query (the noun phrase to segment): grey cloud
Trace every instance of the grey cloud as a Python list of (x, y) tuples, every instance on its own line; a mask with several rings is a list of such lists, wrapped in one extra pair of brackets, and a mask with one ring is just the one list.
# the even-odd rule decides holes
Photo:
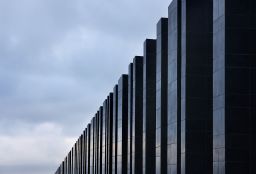
[[(57, 166), (71, 147), (75, 140), (86, 126), (115, 84), (122, 73), (127, 73), (129, 63), (135, 55), (142, 55), (143, 39), (155, 37), (156, 23), (161, 16), (166, 16), (170, 0), (159, 1), (147, 0), (138, 1), (134, 0), (125, 0), (121, 1), (113, 0), (99, 0), (95, 1), (81, 0), (9, 0), (0, 2), (0, 124), (0, 136), (1, 142), (0, 146), (3, 151), (16, 151), (16, 155), (21, 156), (18, 162), (13, 156), (2, 158), (8, 154), (0, 154), (0, 173), (18, 174), (27, 173), (39, 174), (49, 173)], [(51, 131), (43, 133), (41, 138), (32, 133), (46, 123), (54, 127), (43, 127)], [(44, 157), (34, 159), (39, 155), (37, 151), (50, 154), (51, 160), (47, 161)], [(27, 157), (22, 158), (23, 152), (16, 148), (16, 143), (25, 152)], [(56, 145), (52, 145), (51, 141), (59, 141)], [(37, 143), (43, 146), (30, 146)]]

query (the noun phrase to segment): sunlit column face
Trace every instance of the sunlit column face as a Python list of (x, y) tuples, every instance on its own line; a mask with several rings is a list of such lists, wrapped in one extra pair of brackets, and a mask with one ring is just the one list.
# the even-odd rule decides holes
[(168, 14), (169, 12), (168, 19), (168, 124), (167, 128), (168, 136), (167, 143), (168, 155), (167, 157), (168, 173), (173, 173), (175, 174), (180, 172), (180, 140), (181, 133), (180, 126), (181, 112), (180, 108), (181, 88), (181, 44), (180, 46), (181, 41), (180, 37), (181, 31), (181, 0), (173, 0), (169, 7)]

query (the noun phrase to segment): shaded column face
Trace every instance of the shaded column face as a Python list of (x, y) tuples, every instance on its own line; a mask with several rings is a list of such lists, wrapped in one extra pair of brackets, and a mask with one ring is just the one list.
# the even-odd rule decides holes
[(213, 10), (212, 0), (182, 0), (182, 19), (181, 48), (181, 55), (182, 59), (181, 70), (181, 173), (185, 174), (203, 173), (212, 174), (212, 97), (212, 23)]
[(107, 148), (108, 146), (107, 150), (108, 154), (107, 159), (108, 157), (108, 163), (107, 170), (108, 174), (112, 174), (112, 159), (113, 151), (112, 147), (113, 139), (113, 93), (110, 93), (108, 99), (108, 121), (107, 119), (108, 127), (108, 140), (107, 145), (108, 143)]
[(98, 113), (99, 117), (99, 153), (98, 162), (99, 160), (98, 165), (98, 173), (102, 174), (100, 173), (102, 173), (102, 150), (103, 134), (103, 108), (102, 105), (99, 109)]
[(95, 145), (95, 173), (96, 173), (100, 172), (98, 171), (99, 163), (98, 164), (99, 160), (99, 116), (97, 111), (95, 118), (96, 118), (95, 123), (95, 128), (96, 126), (95, 132), (96, 130), (95, 137), (95, 142), (96, 140)]
[[(83, 172), (86, 173), (87, 173), (87, 146), (88, 148), (87, 143), (87, 128), (85, 128), (84, 133), (84, 137), (83, 135), (84, 139), (84, 145), (83, 143), (84, 150), (83, 157), (84, 155), (83, 159), (84, 157), (83, 163), (84, 167)], [(71, 174), (71, 171), (70, 172)]]
[(166, 174), (167, 172), (167, 95), (167, 91), (168, 59), (168, 19), (166, 18), (161, 18), (157, 25), (157, 36), (156, 69), (156, 145), (155, 149), (156, 153), (156, 173)]
[(106, 129), (107, 113), (107, 100), (105, 100), (103, 106), (102, 124), (102, 173), (105, 174), (106, 172), (106, 147), (107, 143), (106, 142)]
[(168, 19), (168, 77), (168, 138), (167, 142), (168, 148), (168, 161), (167, 159), (168, 167), (168, 173), (175, 174), (180, 174), (180, 149), (181, 143), (180, 145), (181, 138), (180, 140), (181, 134), (180, 126), (181, 116), (181, 107), (180, 109), (181, 97), (181, 0), (173, 0), (169, 7), (168, 14), (169, 12)]
[(142, 172), (142, 164), (143, 166), (142, 159), (142, 152), (143, 150), (142, 145), (143, 133), (142, 135), (143, 125), (143, 57), (139, 56), (136, 56), (133, 60), (133, 84), (132, 101), (133, 99), (132, 105), (133, 103), (132, 112), (133, 117), (132, 124), (132, 133), (131, 137), (132, 141), (132, 148), (131, 152), (132, 164), (132, 169), (131, 169), (133, 174), (141, 174)]
[(88, 124), (87, 129), (87, 173), (90, 174), (91, 165), (89, 164), (91, 164), (90, 162), (91, 158), (90, 160), (91, 156), (91, 137), (90, 139), (91, 135), (91, 126), (92, 125)]
[(129, 67), (128, 72), (129, 70), (128, 77), (128, 141), (128, 148), (127, 153), (128, 157), (127, 166), (127, 172), (128, 174), (132, 173), (132, 155), (132, 136), (133, 127), (132, 129), (133, 124), (132, 124), (134, 117), (133, 119), (133, 114), (132, 110), (133, 106), (133, 64), (129, 64)]
[(255, 83), (256, 75), (256, 51), (255, 47), (256, 31), (256, 17), (255, 13), (256, 9), (256, 3), (252, 0), (243, 1), (235, 0), (225, 0), (221, 1), (213, 0), (214, 8), (213, 29), (213, 59), (214, 63), (213, 70), (213, 164), (214, 174), (226, 174), (237, 173), (252, 174), (256, 172), (255, 163), (256, 165), (256, 153), (255, 149), (256, 145), (255, 125), (256, 125), (255, 115), (256, 97), (256, 87)]
[(101, 147), (102, 143), (101, 144), (102, 140), (102, 124), (101, 126), (102, 121), (102, 117), (100, 113), (101, 108), (100, 106), (99, 111), (98, 109), (96, 116), (97, 114), (97, 161), (96, 159), (97, 165), (97, 173), (101, 173), (101, 167), (102, 163), (101, 162), (102, 152), (101, 148), (102, 150), (102, 145)]
[(117, 173), (127, 174), (127, 138), (128, 128), (127, 124), (128, 120), (128, 75), (122, 75), (118, 82), (118, 119), (117, 123), (118, 127), (117, 144)]
[(144, 43), (143, 76), (143, 173), (149, 174), (151, 173), (155, 173), (155, 129), (156, 125), (155, 124), (155, 120), (156, 94), (156, 40), (147, 39)]
[(117, 120), (118, 104), (118, 86), (116, 85), (113, 90), (113, 141), (112, 145), (113, 149), (112, 160), (112, 172), (113, 174), (117, 174), (117, 126), (118, 128), (117, 122), (118, 118)]
[(94, 127), (93, 120), (91, 121), (91, 125), (90, 140), (90, 174), (93, 174), (94, 172), (94, 168), (93, 164), (94, 160)]

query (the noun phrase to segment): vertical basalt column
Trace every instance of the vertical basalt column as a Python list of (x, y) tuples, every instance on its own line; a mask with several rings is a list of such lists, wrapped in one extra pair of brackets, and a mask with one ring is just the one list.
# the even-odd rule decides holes
[(133, 116), (132, 125), (132, 157), (132, 173), (135, 174), (141, 174), (142, 172), (142, 164), (143, 166), (142, 158), (142, 154), (143, 150), (142, 146), (143, 142), (143, 57), (139, 56), (136, 56), (133, 60), (133, 84), (132, 101), (133, 99), (132, 105), (133, 103), (132, 112)]
[(108, 154), (108, 174), (112, 174), (112, 163), (113, 149), (113, 145), (112, 147), (113, 141), (113, 93), (110, 93), (108, 99), (108, 150), (107, 148)]
[(80, 142), (81, 148), (81, 154), (80, 152), (81, 160), (81, 174), (85, 173), (84, 172), (84, 145), (83, 147), (84, 141), (84, 130), (81, 136), (81, 144)]
[(94, 166), (95, 170), (95, 173), (98, 173), (98, 166), (99, 150), (99, 117), (97, 113), (95, 115), (95, 168)]
[(256, 48), (255, 44), (256, 36), (256, 0), (213, 0), (214, 7), (213, 26), (213, 59), (214, 63), (213, 68), (213, 168), (214, 174), (234, 174), (239, 173), (248, 174), (252, 174), (256, 173), (256, 104)]
[(168, 19), (166, 18), (161, 18), (157, 25), (157, 35), (156, 58), (156, 145), (155, 149), (156, 157), (156, 173), (162, 174), (166, 174), (167, 172), (167, 127), (168, 123), (167, 114), (167, 108), (168, 88), (167, 90), (168, 82)]
[(127, 126), (128, 118), (128, 75), (122, 75), (119, 80), (118, 83), (118, 118), (117, 123), (118, 127), (117, 144), (117, 173), (120, 174), (120, 173), (125, 174), (127, 173), (127, 142), (128, 124)]
[(74, 161), (73, 163), (74, 156), (73, 158), (74, 152), (74, 147), (72, 147), (71, 152), (71, 174), (74, 174)]
[(93, 165), (94, 159), (94, 127), (93, 120), (92, 118), (91, 125), (90, 140), (90, 174), (94, 174), (94, 163)]
[(98, 154), (99, 152), (98, 159), (98, 173), (101, 174), (102, 172), (102, 113), (103, 107), (101, 106), (98, 111), (97, 113), (98, 115), (98, 120), (99, 124), (98, 122), (99, 129), (98, 138), (99, 138), (98, 143)]
[(103, 104), (103, 108), (102, 123), (102, 173), (105, 174), (106, 172), (106, 125), (107, 109), (107, 100), (105, 100)]
[(147, 39), (144, 43), (144, 48), (143, 71), (143, 124), (143, 173), (146, 174), (154, 174), (155, 172), (155, 146), (156, 116), (156, 63), (156, 40), (151, 39)]
[(182, 14), (181, 29), (182, 29), (181, 36), (181, 56), (182, 60), (181, 65), (181, 174), (197, 174), (202, 173), (212, 174), (212, 95), (212, 87), (213, 81), (212, 77), (213, 59), (212, 51), (213, 43), (212, 37), (213, 25), (213, 0), (182, 0), (181, 3), (182, 8), (181, 10)]
[(87, 158), (86, 156), (87, 162), (87, 168), (86, 173), (89, 174), (90, 174), (90, 170), (91, 168), (90, 164), (92, 163), (90, 163), (91, 157), (90, 159), (91, 153), (91, 137), (90, 139), (91, 133), (91, 124), (88, 124), (87, 127)]
[(133, 129), (132, 128), (133, 114), (132, 110), (133, 104), (132, 105), (133, 99), (133, 64), (131, 63), (129, 64), (128, 73), (128, 124), (128, 148), (127, 153), (128, 157), (127, 166), (127, 174), (132, 174), (132, 133)]
[(168, 138), (167, 143), (168, 147), (168, 158), (167, 162), (168, 166), (168, 174), (180, 174), (180, 160), (181, 150), (180, 152), (181, 146), (181, 131), (180, 127), (181, 121), (181, 0), (173, 0), (169, 7), (168, 12), (168, 71)]
[(105, 167), (105, 173), (108, 174), (108, 120), (109, 116), (108, 113), (109, 115), (108, 110), (108, 101), (109, 95), (106, 100), (106, 118), (105, 123), (106, 121), (105, 126), (106, 124), (105, 132), (106, 130), (105, 135), (106, 135), (105, 140), (106, 138), (105, 142), (106, 140), (105, 144), (106, 142), (105, 149), (106, 149), (105, 153), (106, 157), (104, 158), (106, 158)]
[(114, 89), (113, 90), (113, 141), (112, 145), (113, 149), (111, 150), (113, 150), (112, 157), (112, 172), (113, 174), (117, 174), (117, 141), (118, 125), (118, 85), (115, 85)]
[[(87, 143), (87, 128), (85, 128), (84, 133), (84, 137), (83, 135), (84, 139), (84, 145), (83, 143), (84, 150), (83, 157), (84, 155), (83, 159), (84, 157), (83, 164), (84, 165), (83, 174), (85, 174), (87, 173), (87, 152), (88, 154), (87, 150), (87, 146), (88, 148)], [(72, 174), (71, 171), (70, 174)]]

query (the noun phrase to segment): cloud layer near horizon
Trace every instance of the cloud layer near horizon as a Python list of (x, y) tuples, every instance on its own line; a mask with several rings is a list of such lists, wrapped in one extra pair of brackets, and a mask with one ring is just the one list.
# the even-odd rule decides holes
[(42, 174), (53, 173), (70, 149), (79, 135), (93, 116), (115, 84), (122, 73), (127, 73), (128, 65), (134, 56), (142, 54), (143, 42), (146, 38), (155, 38), (156, 24), (160, 17), (167, 16), (168, 6), (171, 0), (158, 1), (148, 0), (125, 0), (121, 1), (115, 0), (98, 0), (94, 1), (82, 0), (11, 0), (5, 1), (1, 0), (0, 5), (0, 127), (0, 174)]

